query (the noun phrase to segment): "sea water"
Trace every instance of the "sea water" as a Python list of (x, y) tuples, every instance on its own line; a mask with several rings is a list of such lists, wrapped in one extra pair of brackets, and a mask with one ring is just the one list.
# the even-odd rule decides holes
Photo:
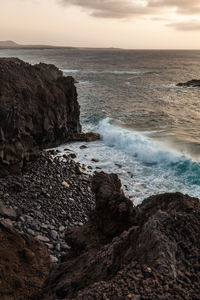
[[(54, 64), (62, 70), (65, 76), (73, 76), (77, 81), (78, 98), (81, 108), (81, 122), (85, 131), (94, 131), (100, 133), (101, 137), (100, 141), (84, 144), (88, 147), (80, 150), (81, 143), (76, 143), (60, 146), (61, 155), (65, 148), (69, 148), (77, 154), (76, 160), (84, 163), (88, 172), (100, 171), (113, 172), (117, 173), (122, 181), (125, 192), (136, 204), (140, 203), (143, 199), (153, 194), (178, 191), (200, 198), (200, 88), (177, 88), (176, 83), (200, 78), (200, 51), (157, 51), (109, 49), (46, 49), (40, 50), (20, 49), (18, 50), (0, 50), (0, 57), (6, 57), (15, 56), (31, 63), (45, 62)], [(86, 167), (91, 166), (92, 170)]]

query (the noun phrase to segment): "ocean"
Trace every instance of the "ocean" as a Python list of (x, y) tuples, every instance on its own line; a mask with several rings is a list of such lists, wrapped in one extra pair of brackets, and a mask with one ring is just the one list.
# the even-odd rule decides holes
[[(81, 107), (81, 121), (84, 131), (92, 131), (99, 132), (103, 138), (99, 141), (85, 144), (88, 148), (80, 149), (81, 143), (73, 143), (59, 147), (63, 154), (65, 148), (69, 148), (77, 154), (76, 160), (85, 165), (88, 172), (104, 170), (104, 171), (117, 173), (122, 181), (125, 194), (131, 198), (136, 205), (141, 203), (143, 199), (153, 194), (176, 191), (200, 198), (200, 88), (176, 88), (177, 83), (200, 78), (200, 51), (156, 50), (89, 49), (0, 49), (0, 57), (17, 57), (33, 64), (41, 62), (54, 64), (61, 69), (66, 76), (71, 75), (77, 80), (78, 101)], [(88, 166), (94, 169), (87, 169)]]

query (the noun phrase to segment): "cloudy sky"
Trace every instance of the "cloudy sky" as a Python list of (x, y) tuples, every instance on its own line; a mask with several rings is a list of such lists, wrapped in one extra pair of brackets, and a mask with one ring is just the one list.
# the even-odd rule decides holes
[(44, 44), (74, 46), (91, 47), (116, 47), (138, 49), (200, 49), (200, 0), (0, 0), (0, 40), (13, 40), (19, 43), (28, 44)]

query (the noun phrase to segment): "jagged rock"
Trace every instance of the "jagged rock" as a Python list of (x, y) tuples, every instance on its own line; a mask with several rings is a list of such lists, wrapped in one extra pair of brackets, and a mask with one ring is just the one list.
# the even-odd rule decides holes
[(6, 207), (2, 202), (1, 200), (0, 203), (0, 215), (4, 217), (7, 217), (12, 219), (16, 219), (17, 215), (16, 211), (12, 208), (6, 208)]
[(191, 80), (184, 83), (178, 83), (177, 86), (184, 87), (200, 87), (200, 80), (194, 79)]
[(96, 209), (91, 213), (88, 223), (78, 228), (71, 229), (66, 232), (66, 241), (72, 248), (59, 265), (55, 267), (46, 283), (42, 294), (38, 299), (52, 300), (57, 299), (141, 299), (194, 299), (198, 299), (200, 291), (199, 285), (200, 275), (199, 271), (200, 249), (200, 205), (199, 200), (179, 193), (154, 196), (147, 199), (138, 207), (134, 208), (130, 200), (126, 198), (121, 190), (121, 183), (115, 174), (106, 175), (102, 172), (95, 175), (93, 181), (93, 189), (96, 195)]
[(74, 134), (74, 136), (72, 138), (73, 141), (91, 142), (96, 141), (100, 139), (100, 135), (97, 133), (91, 132), (87, 132), (89, 133), (82, 133)]
[(98, 159), (92, 158), (91, 161), (95, 163), (98, 163), (100, 161)]
[(1, 222), (0, 227), (0, 298), (4, 300), (19, 299), (23, 300), (34, 299), (34, 295), (39, 292), (51, 268), (51, 260), (46, 247), (37, 240), (17, 233), (13, 230), (6, 226)]
[(80, 149), (84, 149), (89, 148), (85, 145), (81, 145), (80, 148)]
[(13, 172), (19, 171), (26, 162), (34, 158), (40, 149), (58, 145), (63, 142), (76, 139), (79, 134), (82, 137), (79, 119), (80, 110), (77, 100), (77, 94), (73, 77), (64, 77), (61, 71), (53, 65), (47, 65), (42, 63), (33, 66), (16, 58), (0, 58), (0, 174), (4, 175)]

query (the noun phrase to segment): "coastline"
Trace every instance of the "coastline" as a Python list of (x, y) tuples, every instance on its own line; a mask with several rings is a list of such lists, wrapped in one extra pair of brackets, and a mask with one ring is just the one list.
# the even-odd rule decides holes
[[(0, 264), (2, 271), (0, 275), (0, 297), (5, 300), (18, 299), (28, 300), (83, 299), (116, 299), (147, 300), (158, 299), (198, 299), (200, 274), (199, 270), (200, 252), (200, 204), (199, 199), (178, 193), (168, 193), (152, 196), (146, 199), (137, 208), (124, 194), (120, 180), (116, 174), (107, 174), (103, 172), (95, 172), (93, 176), (89, 175), (80, 164), (73, 160), (74, 154), (67, 149), (62, 157), (57, 157), (58, 151), (53, 150), (47, 151), (41, 150), (68, 141), (82, 140), (81, 142), (97, 139), (99, 137), (92, 133), (82, 133), (79, 117), (80, 113), (76, 90), (73, 77), (64, 78), (55, 66), (43, 64), (32, 66), (16, 59), (5, 59), (1, 62), (8, 72), (0, 72), (2, 119), (0, 134), (1, 157), (0, 196)], [(15, 80), (16, 76), (21, 76), (15, 87)], [(28, 102), (33, 105), (28, 108), (23, 104)], [(18, 105), (13, 108), (13, 98)], [(16, 72), (17, 67), (21, 74)]]

